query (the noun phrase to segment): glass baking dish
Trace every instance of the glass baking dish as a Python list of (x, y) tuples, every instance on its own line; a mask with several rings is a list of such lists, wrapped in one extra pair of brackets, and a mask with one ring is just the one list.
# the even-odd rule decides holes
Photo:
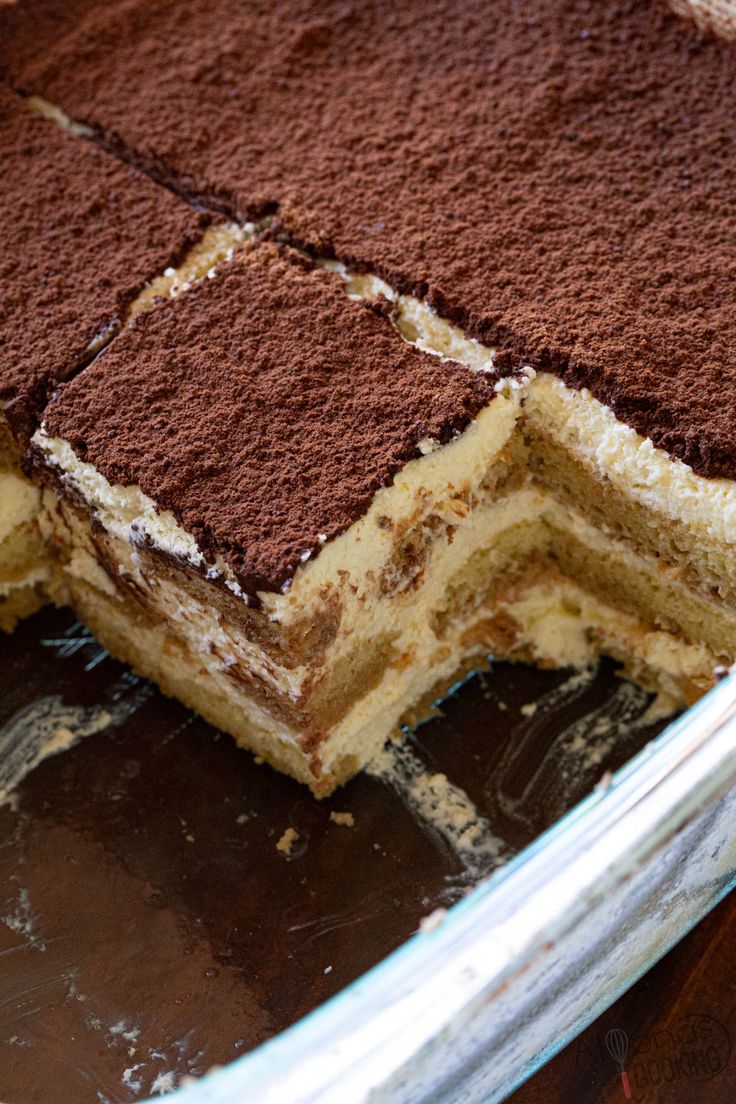
[[(653, 720), (647, 694), (619, 678), (609, 660), (588, 671), (553, 671), (497, 662), (442, 701), (440, 713), (394, 750), (404, 774), (364, 773), (329, 799), (316, 803), (305, 788), (264, 766), (106, 654), (69, 611), (46, 609), (0, 640), (0, 981), (0, 1098), (15, 1103), (58, 1104), (57, 1085), (79, 1104), (130, 1102), (170, 1092), (184, 1104), (199, 1104), (499, 1100), (602, 1011), (719, 900), (731, 885), (735, 862), (736, 683), (729, 678), (673, 725)], [(438, 792), (455, 800), (449, 821), (429, 807)], [(284, 850), (286, 827), (297, 839)]]
[(603, 1011), (712, 908), (733, 887), (736, 868), (736, 677), (729, 676), (544, 834), (425, 929), (336, 996), (259, 1048), (174, 1094), (180, 1104), (230, 1104), (247, 1100), (267, 1104), (344, 1104), (373, 1101), (419, 1104), (502, 1100)]

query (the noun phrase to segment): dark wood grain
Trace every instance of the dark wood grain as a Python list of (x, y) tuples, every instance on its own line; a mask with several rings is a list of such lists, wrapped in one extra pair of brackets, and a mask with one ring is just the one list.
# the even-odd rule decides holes
[(508, 1099), (507, 1104), (627, 1104), (619, 1067), (606, 1046), (612, 1030), (624, 1031), (628, 1048), (625, 1064), (633, 1104), (734, 1104), (736, 1093), (736, 893), (725, 900), (633, 988), (531, 1080)]

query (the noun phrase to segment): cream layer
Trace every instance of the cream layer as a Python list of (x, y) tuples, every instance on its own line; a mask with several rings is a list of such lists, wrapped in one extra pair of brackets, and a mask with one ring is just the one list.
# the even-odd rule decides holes
[(441, 317), (425, 302), (413, 296), (399, 294), (387, 283), (373, 274), (352, 272), (339, 262), (325, 260), (320, 262), (324, 268), (337, 273), (345, 280), (347, 292), (350, 298), (372, 301), (383, 297), (393, 305), (392, 321), (403, 338), (425, 352), (464, 364), (474, 370), (487, 371), (492, 367), (494, 350), (469, 337), (460, 329)]
[(13, 626), (17, 617), (31, 612), (41, 604), (39, 600), (34, 602), (22, 592), (37, 590), (48, 581), (50, 570), (45, 548), (37, 527), (37, 520), (41, 499), (41, 491), (22, 475), (17, 466), (17, 450), (11, 438), (0, 408), (0, 607), (0, 627), (8, 629)]
[[(342, 758), (358, 755), (363, 762), (365, 746), (380, 747), (407, 708), (455, 671), (464, 621), (455, 627), (456, 639), (438, 639), (434, 624), (451, 599), (454, 580), (473, 556), (496, 544), (500, 535), (515, 526), (526, 527), (538, 517), (545, 494), (533, 486), (500, 499), (489, 477), (515, 426), (520, 407), (519, 391), (505, 388), (456, 441), (438, 449), (423, 441), (425, 452), (402, 469), (388, 487), (379, 490), (366, 514), (310, 561), (305, 559), (287, 592), (259, 594), (263, 609), (250, 614), (285, 634), (323, 622), (326, 610), (338, 611), (326, 646), (305, 650), (303, 663), (282, 662), (245, 630), (242, 621), (215, 610), (210, 602), (199, 600), (175, 573), (153, 568), (147, 545), (204, 573), (221, 572), (220, 564), (205, 565), (201, 551), (169, 512), (159, 512), (138, 487), (113, 487), (91, 466), (78, 461), (66, 442), (37, 433), (33, 442), (72, 493), (113, 538), (106, 557), (100, 557), (93, 540), (81, 541), (49, 494), (43, 523), (52, 541), (66, 550), (65, 571), (73, 597), (75, 580), (104, 594), (112, 606), (126, 604), (126, 584), (196, 661), (190, 677), (240, 709), (248, 708), (257, 727), (272, 726), (274, 739), (300, 747), (318, 742), (321, 775), (328, 775)], [(362, 690), (358, 702), (340, 701), (341, 685), (333, 672), (346, 670), (372, 652), (386, 658), (376, 684)], [(239, 670), (282, 703), (288, 699), (305, 719), (301, 729), (282, 722), (252, 700), (232, 676)], [(326, 732), (320, 729), (319, 717), (329, 705), (338, 719)], [(356, 748), (355, 732), (365, 730)], [(233, 593), (228, 602), (242, 601)]]
[(532, 383), (525, 404), (525, 419), (530, 426), (536, 426), (581, 461), (585, 467), (596, 472), (599, 478), (607, 481), (635, 502), (666, 519), (682, 522), (691, 531), (728, 546), (736, 545), (736, 483), (725, 479), (706, 479), (617, 419), (613, 411), (597, 400), (586, 389), (574, 390), (552, 375), (540, 372)]
[[(584, 466), (653, 513), (684, 523), (690, 530), (729, 546), (736, 544), (736, 483), (726, 479), (706, 479), (619, 420), (613, 411), (585, 389), (572, 389), (554, 375), (527, 370), (531, 381), (524, 399), (525, 422), (534, 424), (580, 460)], [(431, 354), (458, 361), (477, 370), (489, 369), (495, 351), (468, 336), (435, 313), (426, 302), (395, 292), (386, 282), (371, 274), (354, 274), (337, 262), (326, 262), (325, 266), (343, 275), (350, 296), (372, 300), (382, 296), (395, 305), (394, 322), (404, 338)]]
[(234, 223), (224, 223), (210, 226), (205, 230), (203, 236), (190, 250), (178, 266), (168, 268), (146, 285), (130, 305), (122, 323), (115, 322), (97, 334), (88, 345), (82, 359), (84, 363), (109, 343), (121, 329), (140, 314), (153, 308), (158, 298), (173, 298), (201, 279), (214, 277), (214, 271), (218, 263), (229, 260), (240, 245), (252, 236), (254, 229), (250, 223), (242, 226)]
[(685, 704), (689, 704), (708, 688), (708, 673), (716, 664), (716, 658), (704, 645), (690, 644), (677, 635), (643, 623), (635, 616), (619, 609), (581, 587), (570, 578), (550, 578), (532, 583), (509, 601), (502, 601), (499, 606), (517, 624), (518, 648), (511, 656), (553, 667), (585, 667), (603, 654), (620, 661), (628, 677), (657, 695), (651, 707), (652, 714), (667, 715)]
[[(678, 572), (636, 552), (621, 540), (589, 523), (582, 514), (563, 504), (548, 491), (542, 513), (550, 530), (549, 545), (556, 560), (548, 582), (536, 580), (530, 593), (507, 607), (522, 626), (522, 637), (530, 642), (532, 659), (557, 666), (582, 666), (604, 653), (626, 662), (635, 673), (650, 672), (644, 683), (668, 695), (675, 706), (707, 689), (716, 666), (736, 659), (736, 610), (695, 591), (681, 580)], [(580, 560), (570, 555), (569, 541), (582, 548), (590, 566), (590, 583), (580, 581), (576, 567)], [(634, 600), (638, 588), (650, 598), (650, 609), (643, 611)], [(631, 581), (631, 594), (618, 593), (613, 577)], [(730, 641), (731, 651), (725, 650), (724, 641)]]
[[(327, 544), (311, 563), (308, 549), (289, 589), (282, 595), (263, 592), (258, 597), (272, 620), (285, 620), (310, 591), (316, 595), (325, 582), (331, 582), (347, 561), (354, 566), (351, 584), (359, 588), (356, 604), (362, 608), (367, 571), (379, 574), (389, 555), (395, 527), (410, 524), (418, 510), (421, 518), (440, 501), (448, 524), (460, 524), (470, 511), (463, 496), (479, 486), (514, 430), (520, 410), (521, 390), (503, 382), (495, 399), (456, 440), (439, 449), (428, 439), (417, 443), (422, 456), (408, 463), (395, 477), (391, 485), (378, 491), (367, 513), (340, 536)], [(47, 464), (61, 474), (61, 481), (82, 499), (107, 531), (131, 544), (146, 542), (175, 559), (181, 559), (221, 580), (235, 593), (241, 592), (235, 576), (220, 557), (208, 563), (194, 537), (183, 529), (170, 511), (159, 510), (155, 502), (136, 486), (112, 486), (93, 465), (80, 460), (65, 439), (47, 437), (42, 426), (33, 437), (33, 445), (42, 453)], [(391, 526), (376, 523), (378, 518), (391, 518)]]
[(223, 261), (228, 261), (242, 244), (254, 236), (256, 228), (250, 223), (241, 225), (231, 222), (211, 225), (205, 231), (200, 241), (195, 244), (177, 267), (169, 267), (145, 287), (131, 305), (126, 318), (127, 322), (154, 306), (157, 298), (173, 298), (180, 294), (200, 279), (213, 277), (216, 265)]

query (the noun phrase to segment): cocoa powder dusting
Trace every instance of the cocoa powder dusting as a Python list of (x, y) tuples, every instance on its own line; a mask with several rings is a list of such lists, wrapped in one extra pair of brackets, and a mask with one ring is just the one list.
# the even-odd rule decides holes
[(123, 318), (125, 310), (148, 280), (179, 260), (210, 220), (135, 170), (113, 158), (94, 144), (64, 132), (55, 124), (33, 113), (17, 96), (0, 86), (0, 157), (3, 209), (3, 242), (0, 254), (0, 357), (0, 402), (8, 403), (8, 416), (28, 433), (49, 391), (84, 358), (92, 341)]
[(276, 212), (277, 233), (380, 274), (402, 290), (413, 290), (480, 339), (593, 392), (625, 421), (704, 475), (736, 477), (736, 286), (733, 253), (736, 219), (733, 167), (736, 153), (736, 57), (733, 46), (702, 35), (656, 0), (474, 0), (425, 0), (390, 6), (370, 0), (282, 0), (272, 6), (223, 0), (128, 0), (120, 5), (82, 4), (84, 15), (60, 31), (45, 0), (32, 30), (38, 48), (30, 61), (28, 20), (6, 10), (0, 18), (0, 67), (16, 86), (41, 93), (99, 129), (104, 141), (189, 195), (243, 215)]
[(45, 412), (46, 434), (66, 438), (82, 460), (92, 463), (113, 484), (136, 484), (163, 509), (170, 509), (210, 560), (220, 553), (247, 592), (281, 589), (298, 567), (365, 512), (375, 494), (408, 460), (419, 455), (418, 442), (428, 436), (446, 444), (493, 398), (497, 377), (444, 362), (405, 344), (386, 319), (347, 298), (341, 279), (322, 270), (310, 271), (283, 258), (273, 244), (247, 245), (211, 279), (135, 320), (84, 372), (62, 387)]

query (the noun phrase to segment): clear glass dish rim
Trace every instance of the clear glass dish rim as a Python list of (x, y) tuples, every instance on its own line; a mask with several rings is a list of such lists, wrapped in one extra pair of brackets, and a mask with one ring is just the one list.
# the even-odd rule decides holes
[[(629, 829), (620, 835), (646, 849), (646, 833), (652, 830), (651, 848), (655, 848), (664, 836), (736, 783), (736, 673), (723, 680), (610, 777), (610, 783), (587, 796), (533, 842), (454, 905), (434, 930), (417, 932), (378, 964), (296, 1023), (252, 1051), (172, 1094), (182, 1104), (235, 1104), (248, 1098), (262, 1104), (288, 1104), (322, 1100), (327, 1086), (343, 1104), (359, 1099), (340, 1087), (349, 1076), (351, 1060), (349, 1052), (338, 1059), (337, 1051), (359, 1031), (370, 1036), (370, 1027), (384, 1011), (384, 1000), (414, 976), (419, 979), (415, 990), (419, 1009), (430, 964), (451, 964), (465, 943), (486, 934), (489, 926), (498, 925), (499, 913), (511, 920), (520, 895), (527, 897), (562, 873), (564, 858), (580, 860), (593, 842), (614, 840), (623, 824)], [(485, 984), (503, 984), (504, 977), (524, 967), (523, 957), (511, 958), (503, 971), (489, 968)], [(321, 1086), (309, 1076), (318, 1061), (331, 1068), (335, 1080)], [(291, 1094), (282, 1077), (287, 1068), (289, 1084), (302, 1087)], [(615, 851), (619, 861), (625, 857), (624, 838)]]

